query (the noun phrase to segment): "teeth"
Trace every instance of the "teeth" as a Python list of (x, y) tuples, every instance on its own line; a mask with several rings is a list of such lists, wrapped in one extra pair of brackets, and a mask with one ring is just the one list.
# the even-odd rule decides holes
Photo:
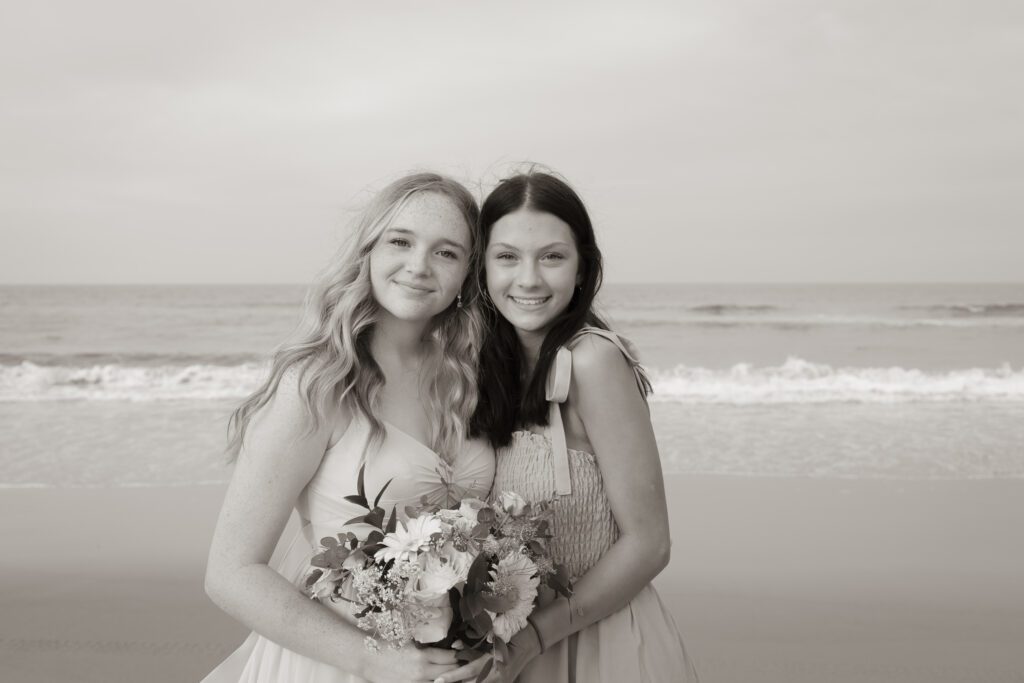
[(518, 304), (528, 306), (537, 306), (546, 302), (551, 297), (525, 298), (510, 296), (513, 301)]

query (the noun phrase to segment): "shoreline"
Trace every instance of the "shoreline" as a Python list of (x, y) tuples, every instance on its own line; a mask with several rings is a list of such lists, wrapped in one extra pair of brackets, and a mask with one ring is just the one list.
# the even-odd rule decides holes
[[(672, 562), (654, 583), (675, 617), (704, 683), (863, 681), (1020, 681), (1024, 676), (1024, 656), (1012, 634), (1024, 632), (1024, 544), (1015, 541), (1024, 525), (1024, 480), (855, 480), (666, 475), (673, 540)], [(198, 680), (243, 641), (247, 631), (211, 604), (201, 588), (207, 548), (225, 486), (221, 485), (118, 489), (1, 489), (0, 498), (8, 514), (0, 517), (5, 552), (0, 557), (0, 656), (5, 681), (121, 681), (129, 671), (145, 670), (152, 682)]]

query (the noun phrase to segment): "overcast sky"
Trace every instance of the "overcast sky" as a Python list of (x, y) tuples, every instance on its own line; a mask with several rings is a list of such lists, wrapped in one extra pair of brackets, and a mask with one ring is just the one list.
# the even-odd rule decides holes
[(423, 2), (163, 2), (8, 2), (0, 35), (0, 283), (307, 282), (339, 241), (347, 217), (367, 191), (411, 168), (438, 168), (486, 188), (520, 159), (546, 163), (571, 180), (592, 210), (613, 281), (1022, 281), (1024, 276), (1024, 7), (1019, 1), (715, 0), (656, 2)]

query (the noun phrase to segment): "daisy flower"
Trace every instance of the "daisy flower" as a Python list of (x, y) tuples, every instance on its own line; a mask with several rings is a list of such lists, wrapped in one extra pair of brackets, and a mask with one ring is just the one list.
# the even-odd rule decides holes
[(421, 515), (398, 525), (395, 531), (386, 535), (383, 541), (385, 547), (380, 549), (375, 556), (375, 560), (382, 563), (392, 560), (413, 562), (420, 551), (428, 548), (431, 542), (431, 537), (442, 532), (441, 521), (432, 515)]

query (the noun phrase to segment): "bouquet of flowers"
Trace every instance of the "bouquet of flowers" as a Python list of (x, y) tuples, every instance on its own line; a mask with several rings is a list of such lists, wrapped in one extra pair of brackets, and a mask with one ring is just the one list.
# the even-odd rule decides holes
[[(369, 633), (365, 645), (375, 651), (382, 641), (395, 649), (409, 643), (459, 650), (463, 662), (492, 651), (499, 662), (507, 658), (507, 641), (527, 623), (542, 583), (567, 598), (572, 594), (566, 570), (553, 564), (548, 551), (550, 503), (529, 504), (515, 493), (504, 492), (490, 503), (474, 498), (463, 499), (456, 507), (448, 509), (422, 501), (419, 507), (405, 507), (407, 521), (400, 521), (394, 508), (389, 515), (378, 505), (389, 481), (370, 504), (365, 494), (362, 468), (358, 475), (357, 494), (345, 498), (368, 511), (346, 524), (363, 523), (372, 529), (364, 539), (349, 531), (321, 539), (321, 552), (311, 559), (312, 569), (305, 581), (306, 594), (315, 599), (345, 600), (354, 603), (358, 626)], [(481, 678), (491, 669), (489, 662)]]

